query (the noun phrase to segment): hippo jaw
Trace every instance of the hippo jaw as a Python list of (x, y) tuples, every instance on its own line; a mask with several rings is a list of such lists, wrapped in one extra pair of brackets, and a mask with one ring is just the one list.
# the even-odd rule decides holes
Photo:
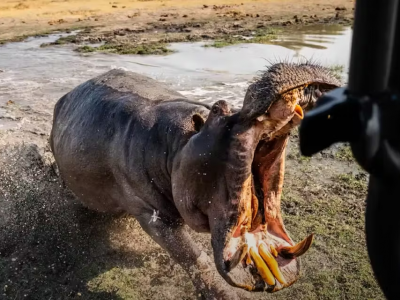
[[(242, 185), (237, 207), (238, 213), (232, 218), (227, 218), (227, 223), (214, 222), (213, 214), (214, 208), (209, 212), (215, 261), (217, 268), (226, 281), (232, 285), (251, 291), (260, 291), (275, 292), (294, 283), (299, 278), (300, 264), (298, 257), (304, 254), (310, 247), (313, 239), (312, 234), (301, 242), (296, 245), (290, 237), (285, 228), (280, 209), (280, 200), (283, 186), (285, 151), (290, 131), (293, 127), (297, 126), (303, 117), (303, 109), (296, 100), (290, 105), (282, 101), (272, 106), (268, 117), (257, 118), (252, 127), (257, 142), (253, 152), (249, 175)], [(280, 128), (274, 131), (270, 128)], [(289, 107), (282, 107), (283, 103)]]
[[(297, 244), (293, 242), (285, 228), (280, 208), (285, 166), (285, 150), (290, 132), (295, 127), (299, 125), (304, 116), (304, 112), (312, 109), (318, 98), (328, 91), (341, 85), (327, 70), (319, 66), (278, 64), (273, 67), (268, 74), (249, 87), (242, 110), (238, 113), (245, 122), (250, 122), (252, 127), (245, 132), (253, 131), (254, 141), (249, 141), (244, 133), (242, 143), (248, 142), (254, 145), (251, 166), (251, 172), (243, 183), (239, 198), (238, 213), (235, 221), (229, 220), (222, 224), (213, 224), (213, 217), (210, 220), (215, 261), (218, 270), (229, 284), (251, 291), (260, 291), (275, 292), (291, 285), (298, 280), (300, 272), (300, 264), (299, 257), (309, 249), (313, 240), (313, 233)], [(287, 70), (288, 77), (300, 74), (305, 76), (289, 80), (289, 84), (283, 87), (275, 87), (275, 94), (271, 83), (278, 82)], [(265, 94), (266, 90), (271, 92), (273, 97)]]

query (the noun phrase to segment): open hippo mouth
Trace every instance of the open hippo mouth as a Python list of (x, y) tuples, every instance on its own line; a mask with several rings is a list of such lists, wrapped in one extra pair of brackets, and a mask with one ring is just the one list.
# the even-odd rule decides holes
[(285, 228), (281, 213), (280, 204), (284, 178), (285, 150), (291, 129), (299, 125), (304, 116), (304, 112), (312, 109), (317, 99), (329, 90), (340, 86), (340, 82), (325, 68), (307, 64), (300, 65), (290, 64), (277, 64), (272, 67), (258, 80), (249, 87), (241, 112), (243, 119), (252, 120), (252, 127), (257, 132), (251, 167), (251, 174), (243, 184), (240, 192), (239, 209), (234, 225), (229, 227), (221, 257), (216, 257), (217, 268), (219, 259), (223, 260), (218, 268), (222, 276), (232, 285), (252, 291), (260, 291), (275, 292), (291, 285), (298, 279), (300, 271), (300, 264), (299, 257), (309, 249), (313, 240), (313, 233), (297, 244), (293, 242)]

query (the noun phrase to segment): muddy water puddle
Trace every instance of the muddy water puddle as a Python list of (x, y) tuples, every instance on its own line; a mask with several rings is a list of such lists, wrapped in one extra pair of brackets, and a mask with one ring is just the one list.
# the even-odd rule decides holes
[[(0, 130), (16, 128), (23, 122), (35, 122), (35, 115), (40, 115), (42, 121), (50, 123), (54, 103), (63, 95), (82, 82), (113, 68), (120, 68), (144, 74), (169, 84), (172, 88), (181, 92), (191, 98), (208, 102), (224, 99), (236, 106), (240, 106), (249, 81), (269, 64), (279, 61), (311, 60), (329, 66), (342, 66), (343, 76), (345, 80), (349, 64), (351, 29), (335, 25), (301, 28), (293, 30), (290, 34), (281, 35), (269, 45), (253, 44), (243, 44), (220, 48), (204, 47), (204, 43), (180, 43), (170, 45), (176, 52), (167, 56), (144, 56), (104, 54), (100, 53), (80, 54), (74, 51), (72, 46), (61, 46), (40, 48), (40, 44), (54, 41), (60, 36), (58, 34), (40, 38), (30, 38), (23, 42), (13, 43), (0, 47), (0, 83)], [(29, 107), (31, 117), (17, 116), (20, 107)]]

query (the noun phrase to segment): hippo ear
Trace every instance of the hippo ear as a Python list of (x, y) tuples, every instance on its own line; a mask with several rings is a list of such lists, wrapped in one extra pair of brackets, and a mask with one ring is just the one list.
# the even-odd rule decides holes
[(198, 114), (194, 114), (192, 117), (192, 123), (195, 130), (195, 131), (199, 132), (203, 126), (205, 122), (205, 121), (202, 116)]

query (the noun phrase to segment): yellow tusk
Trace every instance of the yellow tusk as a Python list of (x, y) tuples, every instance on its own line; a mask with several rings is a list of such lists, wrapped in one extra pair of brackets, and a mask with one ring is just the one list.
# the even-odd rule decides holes
[(275, 279), (273, 275), (263, 260), (253, 247), (251, 248), (250, 249), (250, 254), (254, 262), (259, 273), (263, 279), (268, 285), (275, 286)]
[(272, 273), (275, 277), (282, 285), (286, 285), (287, 283), (283, 275), (280, 270), (277, 262), (270, 252), (267, 249), (267, 248), (265, 244), (260, 244), (259, 248), (259, 252), (261, 256), (264, 260)]
[(246, 265), (250, 265), (252, 262), (249, 254), (247, 252), (246, 259)]
[(298, 257), (304, 254), (310, 247), (313, 241), (313, 239), (314, 235), (312, 234), (306, 238), (295, 246), (288, 247), (284, 247), (280, 249), (279, 248), (279, 252), (283, 257), (288, 258), (293, 258)]
[(300, 118), (301, 119), (305, 118), (304, 117), (304, 113), (302, 107), (300, 105), (296, 105), (294, 111)]
[(252, 220), (253, 222), (256, 217), (258, 212), (258, 208), (259, 204), (258, 199), (253, 193), (252, 195)]
[(248, 246), (247, 244), (245, 245), (244, 246), (242, 250), (241, 256), (240, 257), (239, 262), (244, 260), (246, 256), (246, 255), (248, 252)]
[(271, 253), (275, 258), (278, 256), (278, 253), (274, 246), (272, 244), (270, 245)]

